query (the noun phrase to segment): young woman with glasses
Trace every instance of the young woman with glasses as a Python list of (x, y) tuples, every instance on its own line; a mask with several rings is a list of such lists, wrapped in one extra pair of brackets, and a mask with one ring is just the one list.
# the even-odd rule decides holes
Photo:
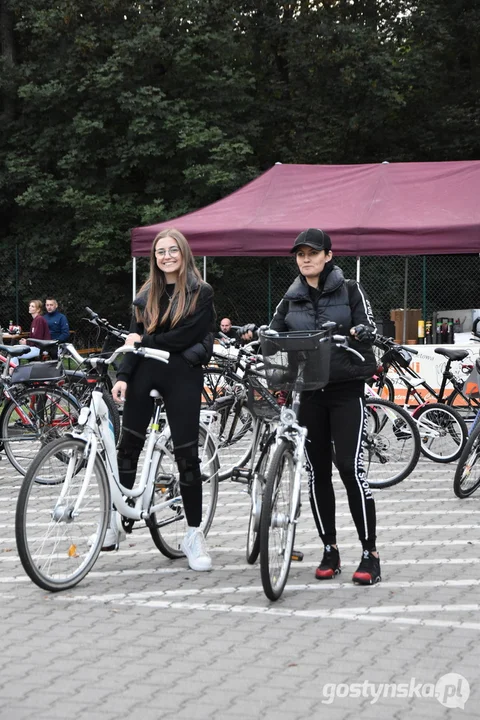
[[(164, 364), (131, 355), (126, 356), (117, 374), (117, 381), (112, 390), (113, 397), (119, 402), (125, 400), (122, 432), (118, 447), (120, 479), (123, 485), (130, 488), (134, 486), (139, 455), (142, 449), (152, 410), (151, 390), (155, 389), (162, 394), (173, 440), (175, 456), (179, 471), (181, 491), (187, 523), (189, 528), (181, 546), (192, 570), (201, 571), (210, 570), (212, 565), (200, 527), (202, 519), (202, 482), (198, 452), (199, 419), (203, 384), (203, 364), (208, 362), (213, 347), (214, 311), (212, 287), (202, 280), (186, 238), (177, 229), (167, 229), (156, 235), (151, 249), (149, 278), (140, 290), (134, 302), (134, 314), (126, 344), (138, 342), (144, 346), (167, 350), (170, 354), (169, 364)], [(111, 528), (104, 547), (118, 546), (119, 534), (117, 528)]]

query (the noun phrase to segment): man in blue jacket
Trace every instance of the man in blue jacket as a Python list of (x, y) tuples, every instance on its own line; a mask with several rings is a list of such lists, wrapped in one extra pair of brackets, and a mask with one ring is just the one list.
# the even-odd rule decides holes
[(46, 298), (45, 305), (47, 311), (45, 318), (47, 321), (52, 339), (61, 342), (67, 342), (70, 334), (69, 325), (66, 316), (58, 311), (58, 302), (53, 298)]

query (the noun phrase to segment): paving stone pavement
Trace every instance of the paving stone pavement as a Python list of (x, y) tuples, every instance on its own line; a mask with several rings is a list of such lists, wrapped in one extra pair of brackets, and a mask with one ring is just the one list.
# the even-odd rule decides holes
[(477, 718), (480, 699), (479, 673), (480, 493), (465, 501), (457, 500), (452, 489), (454, 467), (421, 460), (412, 476), (394, 488), (376, 491), (379, 549), (381, 554), (383, 582), (373, 588), (353, 586), (350, 578), (361, 556), (342, 484), (337, 480), (337, 519), (343, 571), (335, 580), (320, 583), (312, 576), (321, 554), (305, 492), (295, 546), (304, 552), (304, 561), (293, 564), (285, 593), (277, 603), (270, 603), (263, 594), (258, 565), (250, 566), (244, 560), (249, 501), (241, 486), (226, 481), (221, 484), (217, 511), (208, 541), (215, 565), (212, 573), (193, 573), (184, 559), (171, 562), (156, 550), (145, 527), (133, 532), (117, 553), (102, 553), (91, 575), (69, 592), (53, 594), (40, 590), (25, 576), (16, 552), (14, 533), (15, 500), (21, 480), (2, 455), (0, 470), (0, 621), (2, 648), (0, 655), (0, 720), (50, 720), (60, 718), (111, 720), (126, 716), (133, 720), (235, 720), (250, 719), (279, 720), (390, 718), (397, 720)]

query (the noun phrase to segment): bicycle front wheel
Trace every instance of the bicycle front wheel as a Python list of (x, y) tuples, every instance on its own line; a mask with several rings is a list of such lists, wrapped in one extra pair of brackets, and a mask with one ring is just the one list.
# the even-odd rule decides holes
[(4, 406), (0, 421), (0, 427), (6, 455), (13, 466), (17, 471), (24, 475), (33, 459), (42, 447), (73, 429), (77, 422), (80, 410), (80, 406), (77, 400), (70, 394), (57, 387), (42, 386), (22, 389), (17, 395)]
[[(147, 523), (150, 533), (155, 544), (162, 554), (171, 559), (182, 558), (184, 554), (180, 547), (181, 542), (187, 530), (187, 523), (181, 497), (179, 477), (177, 465), (174, 457), (173, 444), (170, 438), (166, 443), (166, 447), (160, 454), (156, 470), (153, 503), (155, 505), (167, 500), (179, 498), (165, 510), (156, 513), (152, 513)], [(202, 520), (201, 528), (206, 536), (214, 518), (218, 495), (218, 473), (219, 467), (215, 444), (205, 428), (201, 424), (199, 432), (199, 455), (201, 463), (202, 481)]]
[(460, 457), (454, 478), (453, 488), (456, 496), (463, 499), (468, 497), (474, 493), (480, 485), (480, 422), (474, 429), (467, 442)]
[(87, 446), (83, 440), (66, 437), (52, 442), (43, 448), (31, 464), (20, 489), (16, 512), (16, 539), (19, 556), (26, 573), (40, 588), (51, 591), (65, 590), (74, 586), (86, 576), (93, 566), (102, 547), (110, 512), (110, 491), (105, 467), (101, 457), (97, 454), (91, 472), (87, 468)]
[(458, 412), (449, 406), (439, 403), (433, 403), (422, 406), (412, 415), (417, 422), (421, 442), (421, 452), (430, 459), (439, 463), (449, 463), (459, 458), (467, 439), (468, 432), (466, 423)]
[(263, 498), (267, 472), (275, 447), (275, 434), (271, 433), (266, 439), (254, 472), (254, 477), (249, 486), (249, 493), (251, 502), (248, 529), (247, 533), (246, 554), (247, 563), (254, 564), (258, 557), (260, 549), (260, 522)]
[(260, 523), (260, 562), (262, 583), (265, 594), (270, 600), (275, 601), (280, 598), (288, 578), (291, 562), (296, 527), (295, 518), (291, 518), (291, 510), (294, 488), (295, 467), (294, 458), (294, 448), (291, 442), (282, 440), (275, 450), (267, 476), (263, 499)]
[(371, 488), (385, 488), (395, 485), (412, 473), (417, 464), (420, 454), (420, 436), (415, 422), (407, 411), (391, 402), (371, 397), (365, 400), (366, 430), (364, 442), (364, 461), (366, 475)]
[(368, 384), (378, 395), (380, 397), (391, 402), (395, 402), (395, 388), (391, 379), (384, 374), (380, 374), (380, 375), (373, 377), (367, 381)]

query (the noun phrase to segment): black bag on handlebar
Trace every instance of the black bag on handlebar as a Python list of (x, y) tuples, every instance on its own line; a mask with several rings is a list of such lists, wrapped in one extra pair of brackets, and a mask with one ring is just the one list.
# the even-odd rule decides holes
[(48, 362), (32, 362), (15, 368), (11, 376), (12, 383), (32, 384), (37, 383), (50, 383), (54, 384), (65, 378), (65, 374), (63, 366), (58, 367), (56, 360)]
[(412, 360), (412, 356), (405, 348), (401, 347), (393, 347), (384, 354), (383, 359), (382, 357), (383, 362), (391, 364), (394, 363), (405, 369), (408, 368)]

